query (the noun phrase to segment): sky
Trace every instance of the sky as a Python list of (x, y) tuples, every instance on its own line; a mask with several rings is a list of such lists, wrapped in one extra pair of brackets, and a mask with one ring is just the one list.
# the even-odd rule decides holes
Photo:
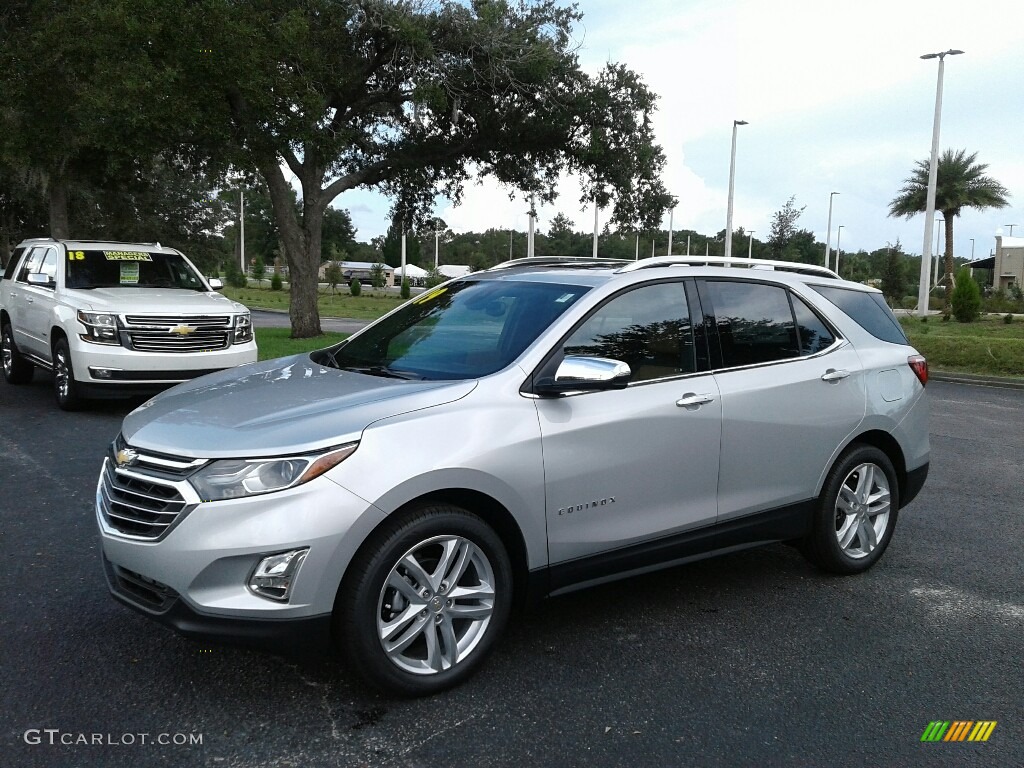
[[(939, 149), (968, 149), (1010, 191), (1010, 208), (964, 212), (955, 223), (954, 251), (961, 256), (980, 258), (994, 249), (996, 232), (1024, 234), (1024, 37), (1021, 33), (1024, 11), (1016, 0), (856, 0), (580, 0), (583, 18), (576, 31), (581, 68), (594, 75), (611, 59), (639, 73), (660, 98), (653, 124), (667, 159), (663, 177), (669, 192), (678, 198), (672, 226), (711, 235), (725, 228), (732, 121), (747, 120), (738, 128), (734, 225), (767, 240), (772, 216), (794, 195), (796, 207), (806, 206), (797, 224), (825, 242), (830, 192), (834, 191), (831, 243), (834, 250), (841, 224), (841, 250), (874, 250), (899, 239), (908, 253), (921, 253), (924, 239), (924, 213), (909, 220), (888, 218), (888, 206), (917, 161), (929, 158), (938, 72), (938, 60), (921, 60), (919, 55), (955, 48), (966, 53), (946, 58)], [(527, 230), (527, 202), (495, 184), (469, 185), (458, 208), (439, 197), (436, 213), (458, 232), (503, 228)], [(333, 205), (350, 210), (361, 242), (387, 231), (389, 201), (374, 193), (357, 189), (340, 196)], [(539, 207), (537, 227), (543, 233), (559, 211), (570, 218), (579, 232), (593, 230), (593, 208), (581, 209), (578, 181), (565, 178), (556, 203)], [(609, 212), (599, 214), (602, 228)]]

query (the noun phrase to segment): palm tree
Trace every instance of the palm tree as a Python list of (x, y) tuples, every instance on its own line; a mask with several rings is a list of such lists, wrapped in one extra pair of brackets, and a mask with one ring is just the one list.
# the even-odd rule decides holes
[[(966, 150), (947, 150), (938, 158), (935, 209), (943, 213), (945, 233), (944, 285), (945, 285), (943, 314), (948, 317), (951, 311), (950, 298), (953, 286), (953, 219), (966, 207), (979, 209), (1008, 207), (1008, 190), (991, 177), (984, 174), (989, 165), (977, 162), (977, 153), (967, 154)], [(929, 172), (929, 160), (917, 161), (911, 176), (906, 179), (899, 193), (890, 203), (890, 216), (901, 216), (909, 219), (918, 213), (925, 213)]]

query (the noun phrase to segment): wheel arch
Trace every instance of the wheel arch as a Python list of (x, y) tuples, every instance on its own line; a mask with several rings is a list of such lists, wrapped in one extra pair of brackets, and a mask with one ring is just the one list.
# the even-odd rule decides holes
[[(493, 529), (505, 547), (511, 563), (513, 578), (513, 610), (518, 611), (541, 596), (529, 573), (526, 540), (520, 527), (509, 510), (495, 498), (481, 491), (465, 488), (444, 488), (430, 491), (410, 499), (383, 518), (366, 536), (349, 561), (350, 566), (374, 540), (381, 529), (394, 524), (396, 519), (425, 504), (448, 504), (462, 508), (477, 516)], [(335, 611), (349, 575), (347, 571), (342, 577), (335, 600)]]
[(881, 430), (870, 430), (853, 437), (843, 451), (856, 444), (863, 444), (872, 446), (882, 451), (889, 459), (892, 464), (897, 476), (899, 500), (901, 508), (907, 495), (908, 481), (908, 476), (905, 457), (902, 449), (898, 442), (892, 435)]

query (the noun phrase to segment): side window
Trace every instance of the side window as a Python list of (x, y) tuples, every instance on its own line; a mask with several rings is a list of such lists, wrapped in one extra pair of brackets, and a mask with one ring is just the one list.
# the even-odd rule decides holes
[(708, 281), (706, 285), (712, 306), (723, 358), (723, 366), (727, 368), (772, 362), (801, 356), (795, 323), (786, 290), (781, 287), (755, 283), (731, 281)]
[(809, 286), (834, 304), (873, 336), (881, 340), (897, 344), (909, 344), (901, 326), (886, 303), (881, 293), (863, 291), (820, 285)]
[(51, 281), (56, 280), (57, 258), (57, 254), (55, 248), (48, 248), (45, 253), (43, 260), (38, 271), (42, 274), (47, 275)]
[(14, 250), (10, 260), (7, 264), (2, 279), (9, 280), (13, 279), (19, 262), (26, 249), (23, 247)]
[(835, 341), (835, 337), (818, 315), (800, 298), (790, 293), (796, 321), (802, 355), (813, 355), (830, 347)]
[(29, 256), (25, 261), (22, 267), (18, 272), (17, 281), (23, 283), (27, 282), (27, 276), (32, 273), (37, 272), (46, 249), (41, 247), (36, 247), (31, 252)]
[(631, 367), (633, 382), (676, 376), (695, 371), (693, 336), (684, 283), (678, 281), (642, 286), (616, 297), (596, 310), (566, 341), (563, 354), (607, 358), (623, 361)]

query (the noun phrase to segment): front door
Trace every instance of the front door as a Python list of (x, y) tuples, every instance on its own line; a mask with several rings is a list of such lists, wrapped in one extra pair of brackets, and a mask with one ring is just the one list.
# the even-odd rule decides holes
[(665, 281), (636, 287), (607, 301), (592, 313), (563, 344), (563, 354), (612, 358), (628, 363), (633, 373), (628, 387), (621, 390), (582, 393), (536, 400), (543, 445), (550, 563), (555, 564), (602, 553), (715, 522), (721, 419), (721, 402), (713, 375), (696, 370), (693, 333), (683, 281)]

